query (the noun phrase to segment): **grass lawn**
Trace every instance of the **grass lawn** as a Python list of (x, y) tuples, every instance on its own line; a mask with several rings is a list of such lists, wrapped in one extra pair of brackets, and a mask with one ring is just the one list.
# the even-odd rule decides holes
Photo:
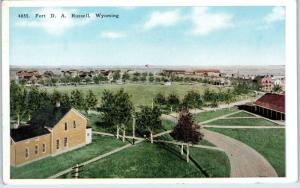
[(236, 119), (220, 119), (207, 123), (207, 125), (226, 125), (239, 126), (237, 125), (244, 126), (281, 126), (277, 124), (270, 121), (266, 120), (262, 118), (239, 118)]
[(285, 129), (227, 129), (207, 128), (210, 130), (215, 131), (239, 140), (255, 149), (267, 159), (277, 172), (278, 176), (283, 177), (285, 176)]
[(53, 157), (48, 157), (17, 168), (11, 166), (11, 178), (15, 179), (32, 178), (36, 179), (37, 178), (46, 178), (70, 167), (75, 165), (75, 164), (83, 162), (95, 157), (101, 154), (103, 154), (123, 145), (125, 145), (120, 141), (116, 140), (115, 138), (107, 137), (103, 136), (93, 135), (93, 142), (90, 144), (81, 148), (72, 151)]
[(256, 117), (252, 114), (248, 113), (244, 111), (241, 111), (241, 112), (228, 116), (229, 117)]
[(238, 111), (238, 109), (236, 108), (225, 108), (223, 109), (219, 109), (215, 111), (211, 111), (198, 113), (193, 115), (193, 117), (194, 121), (199, 123), (200, 122), (206, 121), (207, 120), (215, 118), (228, 114)]
[(172, 85), (168, 86), (163, 85), (159, 84), (131, 83), (127, 83), (123, 85), (111, 84), (94, 85), (82, 86), (76, 86), (78, 87), (72, 86), (50, 87), (45, 87), (45, 89), (51, 92), (55, 89), (58, 91), (69, 93), (74, 89), (78, 89), (79, 90), (86, 94), (88, 90), (92, 90), (95, 94), (100, 102), (102, 94), (105, 89), (113, 91), (116, 91), (124, 87), (125, 92), (129, 93), (131, 95), (133, 104), (136, 106), (145, 105), (151, 105), (153, 99), (157, 93), (162, 93), (163, 95), (176, 94), (182, 99), (183, 97), (188, 91), (193, 90), (202, 93), (204, 92), (205, 88), (209, 88), (217, 91), (218, 87), (212, 85), (206, 86), (200, 83), (192, 85), (184, 84), (186, 85), (181, 85), (178, 83), (172, 83)]
[[(85, 166), (83, 171), (80, 175), (81, 178), (173, 178), (196, 177), (205, 177), (199, 168), (192, 162), (188, 163), (186, 161), (185, 156), (180, 154), (180, 148), (176, 146), (167, 144), (152, 144), (144, 142), (103, 159), (94, 163)], [(212, 170), (207, 166), (203, 167), (210, 171), (213, 177), (218, 176), (222, 177), (229, 174), (224, 174), (224, 168), (228, 168), (228, 158), (224, 159), (223, 153), (206, 152), (208, 151), (196, 148), (191, 150), (191, 155), (200, 165), (210, 163), (211, 167), (218, 167)], [(65, 177), (71, 176), (69, 175)]]
[[(210, 177), (229, 177), (230, 175), (230, 162), (227, 156), (224, 152), (205, 149), (194, 148), (190, 147), (190, 149), (191, 157), (196, 160), (199, 165), (208, 173)], [(205, 142), (209, 143), (208, 141)], [(204, 143), (199, 143), (202, 144)]]
[(162, 125), (163, 129), (167, 130), (171, 130), (175, 127), (175, 123), (173, 121), (165, 119), (162, 119)]

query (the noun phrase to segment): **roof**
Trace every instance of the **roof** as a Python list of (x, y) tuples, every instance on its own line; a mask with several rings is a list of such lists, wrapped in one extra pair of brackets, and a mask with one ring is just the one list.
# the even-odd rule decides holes
[(32, 119), (29, 122), (29, 124), (35, 126), (39, 126), (53, 128), (71, 109), (71, 107), (56, 107), (53, 105), (48, 105), (43, 108), (39, 110), (38, 111), (38, 112), (32, 115)]
[(264, 95), (255, 102), (255, 106), (256, 105), (269, 109), (280, 112), (285, 113), (285, 95), (272, 93), (267, 93)]
[(11, 138), (16, 142), (24, 140), (35, 137), (48, 134), (50, 133), (50, 131), (43, 127), (37, 127), (30, 125), (26, 126), (19, 127), (18, 129), (11, 129), (10, 134), (11, 134)]

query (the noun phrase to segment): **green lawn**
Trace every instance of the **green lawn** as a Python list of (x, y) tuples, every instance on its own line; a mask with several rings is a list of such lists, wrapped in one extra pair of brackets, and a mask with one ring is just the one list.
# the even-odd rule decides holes
[(86, 94), (90, 88), (96, 95), (99, 101), (100, 101), (102, 94), (105, 89), (113, 91), (116, 91), (124, 87), (125, 92), (129, 93), (131, 95), (133, 104), (136, 106), (143, 105), (151, 105), (153, 99), (157, 93), (162, 93), (163, 95), (176, 94), (181, 98), (189, 91), (192, 90), (202, 93), (204, 92), (205, 88), (209, 88), (217, 91), (217, 87), (212, 85), (206, 86), (200, 83), (192, 85), (182, 85), (178, 83), (173, 83), (169, 86), (158, 84), (132, 83), (128, 83), (123, 85), (111, 84), (94, 85), (82, 86), (76, 86), (78, 87), (73, 86), (51, 87), (45, 87), (50, 93), (55, 89), (59, 91), (70, 93), (74, 89), (78, 89)]
[(168, 130), (170, 130), (174, 128), (175, 124), (173, 121), (164, 119), (162, 121), (162, 125), (163, 129)]
[(241, 111), (241, 112), (228, 116), (229, 117), (256, 117), (252, 114), (248, 113), (244, 111)]
[(193, 115), (193, 117), (194, 121), (199, 123), (200, 122), (206, 121), (207, 120), (215, 118), (228, 114), (238, 111), (238, 109), (236, 108), (225, 108), (223, 109), (219, 109), (215, 111), (211, 111), (198, 113)]
[(93, 143), (83, 147), (63, 154), (53, 157), (48, 157), (17, 168), (11, 166), (11, 178), (15, 179), (34, 178), (34, 179), (39, 178), (46, 178), (70, 167), (75, 165), (75, 164), (83, 162), (102, 154), (103, 154), (123, 145), (125, 145), (122, 142), (110, 137), (99, 136), (97, 135), (93, 135)]
[(241, 126), (281, 126), (277, 124), (262, 118), (238, 118), (236, 119), (220, 119), (207, 123), (207, 125), (222, 125)]
[[(197, 177), (205, 177), (204, 173), (192, 162), (188, 163), (186, 161), (185, 156), (180, 154), (180, 148), (176, 146), (167, 144), (152, 144), (144, 142), (103, 159), (94, 163), (85, 166), (83, 171), (80, 176), (82, 178), (174, 178)], [(220, 177), (229, 176), (228, 170), (229, 166), (228, 160), (224, 153), (220, 152), (209, 151), (202, 149), (191, 149), (190, 153), (194, 160), (200, 165), (202, 169), (207, 170), (209, 174), (214, 177)], [(68, 175), (64, 177), (71, 177)]]
[(283, 177), (285, 176), (285, 129), (226, 129), (210, 128), (207, 129), (218, 132), (239, 140), (255, 149), (267, 159), (277, 172), (278, 176)]

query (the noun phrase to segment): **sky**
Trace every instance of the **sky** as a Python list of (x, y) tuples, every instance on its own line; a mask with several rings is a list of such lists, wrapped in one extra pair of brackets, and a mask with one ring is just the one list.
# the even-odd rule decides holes
[[(285, 7), (264, 7), (102, 7), (34, 8), (10, 8), (10, 39), (9, 43), (10, 57), (10, 65), (27, 66), (141, 66), (146, 64), (158, 66), (219, 66), (242, 65), (285, 65)], [(90, 14), (90, 18), (71, 18), (72, 13), (77, 14)], [(97, 18), (94, 13), (100, 13), (104, 15), (118, 15), (118, 17)], [(20, 18), (18, 14), (29, 14), (30, 18)], [(45, 14), (46, 18), (35, 18), (35, 14)], [(49, 18), (51, 13), (55, 14), (57, 18)], [(61, 18), (62, 13), (65, 17)]]

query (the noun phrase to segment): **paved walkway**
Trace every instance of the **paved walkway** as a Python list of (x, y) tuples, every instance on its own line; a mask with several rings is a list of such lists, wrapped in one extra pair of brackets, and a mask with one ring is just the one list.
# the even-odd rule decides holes
[(247, 145), (237, 140), (219, 133), (218, 133), (204, 129), (201, 130), (204, 135), (204, 139), (205, 139), (212, 143), (217, 147), (221, 148), (227, 155), (230, 161), (231, 168), (231, 172), (230, 177), (277, 177), (277, 173), (267, 160), (260, 154), (255, 150)]
[(237, 126), (227, 125), (202, 125), (202, 128), (216, 128), (231, 129), (283, 129), (286, 127), (282, 126), (243, 126), (235, 125)]

